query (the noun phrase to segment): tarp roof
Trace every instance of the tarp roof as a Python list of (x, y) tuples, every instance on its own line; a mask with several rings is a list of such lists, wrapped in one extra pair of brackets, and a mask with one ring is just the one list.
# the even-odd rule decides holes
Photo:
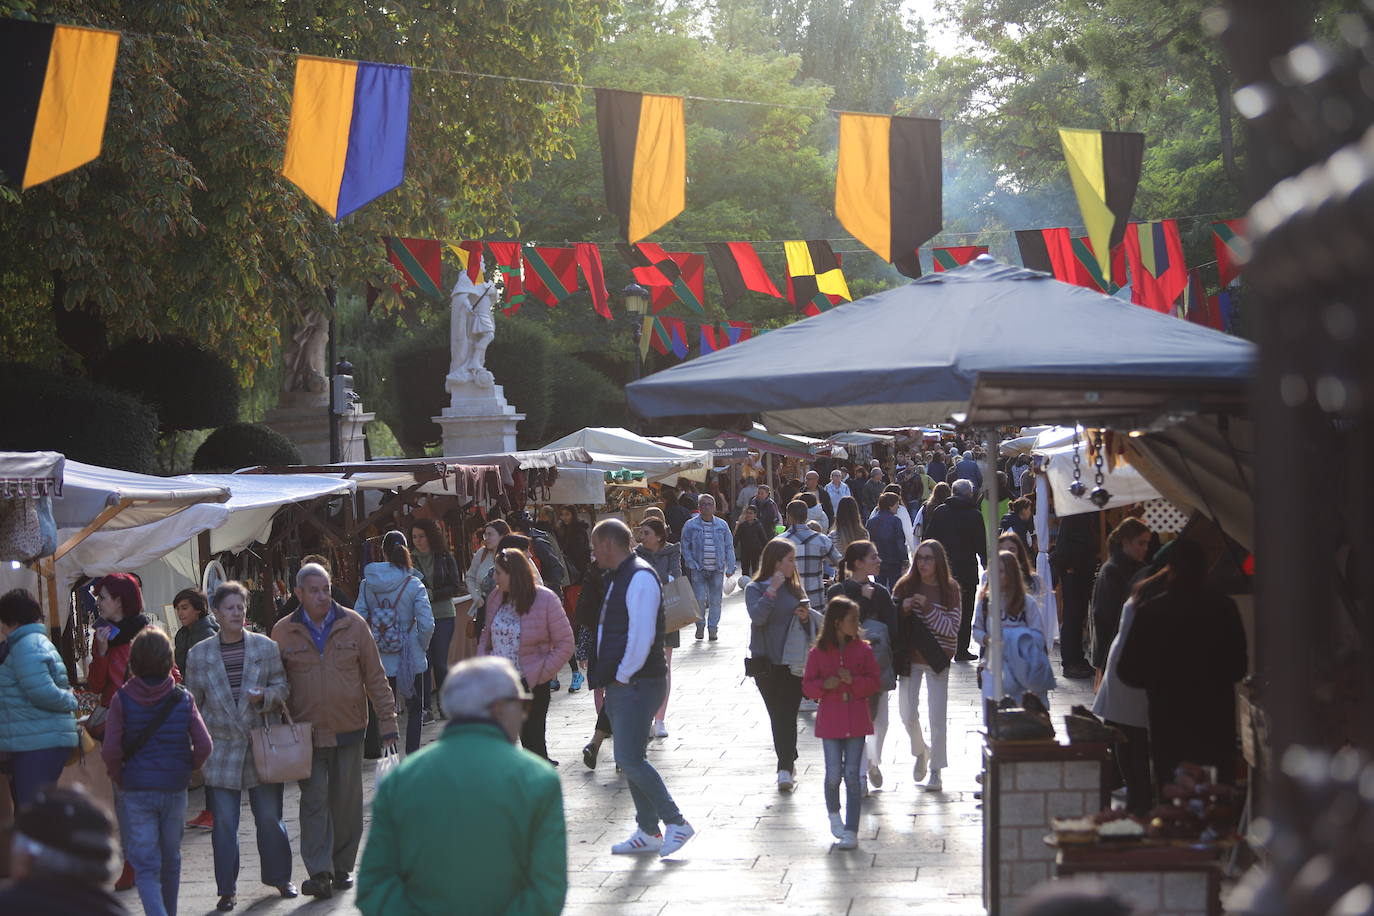
[(0, 452), (0, 498), (32, 497), (38, 495), (61, 496), (64, 461), (64, 455), (53, 451), (33, 451), (29, 452)]
[(286, 504), (304, 502), (324, 496), (354, 493), (357, 485), (352, 481), (328, 476), (306, 475), (231, 475), (191, 474), (173, 479), (210, 486), (221, 486), (231, 490), (230, 499), (223, 505), (230, 513), (224, 524), (211, 531), (211, 552), (238, 551), (256, 541), (265, 541), (269, 535), (272, 520), (278, 509)]
[(725, 436), (730, 436), (745, 439), (748, 445), (761, 452), (770, 452), (796, 458), (809, 458), (814, 455), (816, 448), (824, 441), (804, 436), (792, 436), (771, 432), (761, 424), (754, 423), (749, 430), (741, 431), (701, 427), (682, 434), (680, 438), (695, 441), (703, 441)]
[(626, 429), (614, 427), (588, 427), (546, 445), (544, 449), (583, 448), (590, 454), (592, 466), (604, 471), (626, 469), (643, 470), (650, 480), (667, 480), (678, 476), (703, 481), (711, 461), (711, 453), (704, 451), (684, 450), (657, 444)]
[(105, 523), (104, 529), (111, 530), (140, 526), (175, 514), (197, 503), (223, 503), (230, 499), (229, 487), (179, 478), (165, 478), (106, 468), (67, 459), (64, 471), (63, 497), (52, 502), (57, 528), (84, 528), (104, 511), (125, 501), (133, 503)]
[[(1249, 342), (983, 256), (956, 270), (933, 274), (661, 371), (627, 386), (630, 408), (644, 417), (761, 414), (770, 431), (801, 432), (932, 423), (962, 414), (980, 422), (1033, 421), (1037, 399), (1054, 393), (1052, 404), (1068, 420), (1119, 414), (1158, 416), (1178, 400), (1198, 409), (1242, 403), (1257, 351)], [(973, 415), (970, 406), (980, 374), (989, 384), (1001, 375), (1002, 386), (987, 389), (983, 413)], [(851, 359), (808, 359), (803, 354), (850, 354)]]

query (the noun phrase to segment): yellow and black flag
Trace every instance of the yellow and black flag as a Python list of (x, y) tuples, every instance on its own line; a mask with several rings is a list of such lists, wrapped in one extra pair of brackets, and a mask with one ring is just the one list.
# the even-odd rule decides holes
[(27, 189), (76, 168), (98, 157), (101, 147), (120, 36), (118, 32), (0, 18), (0, 86), (6, 87), (0, 103), (0, 180)]
[(829, 309), (840, 302), (851, 300), (851, 296), (837, 255), (826, 240), (796, 241), (784, 242), (787, 265), (787, 295), (790, 302), (809, 316)]
[(596, 89), (597, 122), (602, 155), (604, 184), (608, 207), (619, 220), (627, 242), (633, 244), (648, 236), (678, 215), (685, 207), (686, 156), (684, 102), (683, 97), (645, 94), (618, 90)]
[(1068, 129), (1059, 129), (1060, 136), (1072, 183), (1092, 248), (1104, 276), (1110, 276), (1112, 252), (1122, 243), (1142, 168), (1144, 135), (1140, 133)]
[(942, 229), (942, 189), (940, 121), (931, 119), (853, 114), (840, 115), (840, 134), (835, 196), (835, 214), (847, 230), (885, 260), (894, 264), (902, 273), (913, 278), (921, 276), (916, 250)]

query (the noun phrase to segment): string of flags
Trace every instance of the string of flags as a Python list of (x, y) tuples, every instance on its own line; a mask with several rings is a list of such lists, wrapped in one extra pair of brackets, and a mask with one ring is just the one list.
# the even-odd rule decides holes
[[(640, 283), (649, 289), (653, 312), (645, 321), (647, 346), (681, 355), (687, 348), (686, 323), (664, 312), (676, 302), (696, 316), (706, 318), (705, 262), (710, 259), (727, 309), (748, 291), (786, 300), (805, 315), (817, 314), (851, 298), (840, 255), (824, 240), (786, 240), (782, 291), (748, 242), (710, 242), (705, 253), (668, 251), (644, 239), (684, 212), (686, 196), (686, 97), (595, 88), (595, 104), (607, 208), (620, 225), (619, 251)], [(1227, 287), (1238, 277), (1243, 221), (1225, 220), (1212, 224), (1221, 292), (1208, 298), (1199, 273), (1187, 270), (1176, 220), (1129, 222), (1143, 162), (1144, 136), (1138, 133), (1061, 128), (1059, 140), (1087, 234), (1075, 238), (1067, 228), (1015, 231), (1024, 264), (1063, 280), (1114, 295), (1128, 288), (1131, 302), (1224, 329), (1230, 310)], [(403, 184), (407, 154), (412, 67), (297, 54), (282, 175), (337, 221)], [(10, 90), (0, 102), (0, 178), (27, 189), (99, 158), (121, 33), (0, 18), (0, 78)], [(837, 219), (853, 237), (908, 277), (920, 277), (919, 250), (942, 230), (941, 123), (932, 119), (840, 112), (834, 205)], [(512, 315), (528, 300), (555, 307), (586, 286), (598, 315), (612, 317), (598, 245), (544, 246), (515, 242), (447, 241), (388, 237), (385, 252), (409, 287), (442, 300), (441, 267), (446, 249), (474, 279), (483, 275), (484, 253), (503, 282), (505, 312)], [(748, 338), (751, 328), (702, 323), (701, 345), (708, 353)], [(933, 247), (935, 271), (955, 269), (988, 250), (985, 245)]]

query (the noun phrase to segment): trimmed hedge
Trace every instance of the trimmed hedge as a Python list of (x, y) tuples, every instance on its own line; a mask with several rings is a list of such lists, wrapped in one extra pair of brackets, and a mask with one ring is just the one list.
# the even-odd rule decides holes
[(4, 405), (3, 420), (0, 424), (0, 450), (56, 450), (73, 460), (121, 470), (152, 474), (157, 472), (158, 415), (153, 408), (136, 397), (81, 378), (63, 376), (33, 366), (13, 365), (0, 367), (0, 404)]
[(93, 380), (136, 396), (156, 408), (163, 432), (219, 427), (237, 422), (240, 397), (239, 380), (224, 358), (192, 341), (183, 338), (166, 337), (154, 340), (135, 339), (124, 342), (110, 351), (91, 370)]
[(527, 417), (518, 425), (518, 442), (521, 447), (538, 447), (551, 439), (545, 434), (552, 408), (549, 379), (552, 355), (557, 351), (551, 335), (541, 324), (508, 318), (497, 322), (496, 336), (488, 350), (486, 363), (499, 385), (503, 386), (507, 401)]
[(245, 467), (298, 465), (303, 463), (300, 454), (292, 442), (276, 431), (263, 425), (248, 423), (231, 423), (215, 430), (202, 444), (195, 454), (192, 463), (192, 470), (208, 472), (231, 472)]
[(556, 351), (552, 363), (551, 384), (553, 405), (551, 418), (545, 432), (545, 441), (550, 441), (589, 426), (626, 426), (626, 404), (623, 390), (601, 372), (576, 356)]
[(389, 409), (380, 405), (382, 417), (408, 456), (424, 456), (426, 444), (438, 441), (443, 436), (440, 427), (432, 421), (449, 402), (448, 392), (444, 389), (444, 380), (449, 368), (449, 348), (445, 332), (438, 344), (431, 338), (416, 337), (402, 343), (391, 352), (389, 375), (387, 379)]

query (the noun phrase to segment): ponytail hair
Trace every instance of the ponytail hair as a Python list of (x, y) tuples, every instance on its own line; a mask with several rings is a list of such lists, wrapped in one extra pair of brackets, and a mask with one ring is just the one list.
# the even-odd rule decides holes
[(402, 570), (410, 570), (412, 566), (411, 556), (408, 547), (407, 540), (404, 533), (398, 530), (391, 530), (382, 539), (382, 551), (388, 561)]
[(863, 559), (872, 552), (877, 550), (876, 546), (871, 540), (860, 539), (850, 542), (846, 547), (837, 574), (838, 578), (842, 580), (848, 578), (850, 571), (855, 563)]

